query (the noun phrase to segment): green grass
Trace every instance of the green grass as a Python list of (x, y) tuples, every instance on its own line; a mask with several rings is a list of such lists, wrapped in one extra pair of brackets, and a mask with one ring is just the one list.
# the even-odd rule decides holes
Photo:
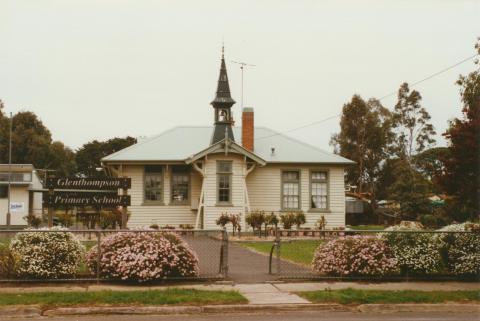
[(402, 303), (442, 303), (451, 301), (458, 302), (480, 302), (480, 291), (433, 291), (429, 292), (419, 291), (390, 291), (368, 290), (359, 290), (349, 289), (303, 292), (297, 294), (314, 303), (329, 303), (352, 304), (360, 304), (383, 303), (389, 304)]
[(164, 290), (127, 291), (69, 292), (50, 292), (28, 293), (2, 293), (0, 296), (0, 305), (27, 305), (56, 306), (109, 305), (192, 305), (215, 304), (241, 304), (249, 302), (242, 295), (234, 291), (210, 291), (190, 289), (166, 289)]
[[(286, 241), (281, 243), (281, 257), (294, 262), (303, 264), (310, 265), (312, 261), (314, 252), (319, 245), (326, 241), (320, 240), (297, 240), (289, 242)], [(256, 251), (269, 254), (273, 243), (271, 242), (246, 242), (242, 243), (239, 243), (241, 246), (252, 249)]]

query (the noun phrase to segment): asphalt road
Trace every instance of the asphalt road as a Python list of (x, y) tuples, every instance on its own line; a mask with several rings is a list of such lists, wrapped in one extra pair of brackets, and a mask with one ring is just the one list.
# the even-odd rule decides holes
[(436, 314), (428, 313), (413, 313), (375, 314), (340, 312), (309, 311), (303, 312), (283, 312), (280, 314), (250, 314), (206, 315), (149, 316), (131, 315), (92, 316), (78, 317), (62, 317), (48, 318), (44, 317), (35, 319), (30, 318), (26, 319), (3, 319), (0, 315), (0, 320), (32, 320), (69, 321), (218, 321), (228, 320), (231, 321), (326, 321), (389, 321), (474, 321), (480, 320), (480, 316), (469, 313), (455, 314), (450, 314), (440, 313)]

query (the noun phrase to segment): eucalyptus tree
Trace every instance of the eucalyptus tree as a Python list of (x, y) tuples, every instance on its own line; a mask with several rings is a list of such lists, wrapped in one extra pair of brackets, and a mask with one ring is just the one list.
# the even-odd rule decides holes
[(356, 162), (356, 164), (347, 169), (347, 177), (348, 183), (358, 186), (358, 193), (366, 192), (371, 193), (372, 199), (375, 199), (375, 186), (384, 160), (388, 158), (391, 144), (393, 139), (392, 126), (392, 119), (390, 111), (386, 108), (376, 99), (372, 98), (367, 101), (363, 100), (359, 95), (354, 95), (351, 100), (343, 106), (342, 115), (340, 125), (341, 129), (339, 133), (333, 135), (331, 139), (330, 144), (334, 146), (335, 152)]

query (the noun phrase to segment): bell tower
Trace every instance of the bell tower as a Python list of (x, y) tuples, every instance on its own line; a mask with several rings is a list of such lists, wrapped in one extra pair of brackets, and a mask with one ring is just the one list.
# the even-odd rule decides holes
[(236, 103), (231, 97), (224, 55), (224, 49), (222, 46), (222, 54), (220, 72), (217, 87), (216, 95), (214, 99), (211, 103), (214, 109), (214, 132), (212, 137), (211, 144), (217, 143), (227, 136), (232, 140), (234, 140), (233, 131), (232, 132), (233, 119), (231, 111), (231, 107)]

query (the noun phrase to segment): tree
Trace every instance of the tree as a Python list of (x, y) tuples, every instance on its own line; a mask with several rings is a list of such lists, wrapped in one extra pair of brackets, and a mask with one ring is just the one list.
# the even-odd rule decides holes
[(370, 99), (366, 102), (358, 95), (354, 95), (351, 101), (343, 106), (342, 116), (340, 124), (341, 129), (340, 133), (333, 135), (330, 144), (334, 146), (335, 152), (356, 162), (356, 165), (349, 168), (347, 179), (350, 184), (357, 185), (359, 192), (368, 191), (373, 194), (372, 198), (375, 199), (375, 183), (379, 174), (383, 160), (388, 157), (390, 144), (393, 137), (391, 129), (392, 125), (391, 113), (375, 99)]
[(428, 197), (427, 197), (431, 189), (429, 181), (420, 173), (416, 171), (406, 159), (399, 159), (394, 163), (393, 170), (393, 174), (395, 179), (392, 185), (388, 187), (388, 192), (391, 199), (397, 202), (400, 206), (400, 214), (402, 218), (410, 219), (417, 219), (422, 215), (431, 213), (432, 209)]
[(49, 148), (49, 157), (45, 167), (48, 169), (54, 169), (57, 176), (73, 176), (76, 172), (76, 167), (75, 154), (69, 147), (65, 146), (62, 142), (58, 141), (54, 141)]
[(9, 120), (6, 116), (4, 112), (4, 104), (2, 100), (0, 100), (0, 163), (7, 163), (8, 161), (8, 155), (9, 135)]
[(104, 177), (106, 173), (97, 171), (97, 170), (101, 165), (101, 159), (104, 157), (138, 142), (135, 138), (128, 136), (124, 138), (113, 138), (103, 142), (95, 140), (84, 144), (76, 153), (76, 161), (79, 174), (91, 177)]
[[(456, 220), (463, 221), (469, 219), (474, 220), (478, 220), (480, 216), (480, 134), (480, 68), (465, 76), (460, 76), (457, 83), (460, 87), (460, 93), (463, 106), (462, 112), (463, 116), (461, 119), (457, 118), (451, 121), (448, 130), (443, 134), (449, 142), (450, 153), (445, 159), (445, 175), (443, 176), (442, 185), (454, 198), (451, 203), (450, 216)], [(480, 55), (480, 39), (474, 47)], [(478, 61), (474, 62), (479, 65)]]
[(444, 160), (449, 157), (450, 153), (450, 149), (446, 147), (436, 147), (427, 149), (413, 157), (413, 165), (415, 169), (424, 175), (432, 184), (432, 191), (436, 193), (441, 193), (445, 191), (441, 184), (441, 180), (445, 170), (445, 164)]
[[(44, 125), (40, 119), (32, 112), (25, 111), (17, 113), (13, 116), (12, 127), (12, 163), (28, 164), (32, 164), (37, 168), (45, 168), (49, 155), (49, 147), (52, 141), (50, 131)], [(7, 118), (6, 122), (2, 121), (1, 128), (1, 137), (3, 137), (0, 142), (0, 163), (8, 163), (9, 122)]]
[(401, 158), (406, 158), (409, 162), (413, 155), (422, 151), (427, 147), (436, 142), (433, 137), (436, 133), (433, 126), (429, 121), (431, 117), (424, 107), (420, 103), (422, 98), (419, 92), (415, 90), (411, 91), (407, 83), (403, 83), (398, 92), (398, 101), (395, 106), (393, 115), (394, 123), (394, 127), (397, 133), (395, 144), (397, 155)]

